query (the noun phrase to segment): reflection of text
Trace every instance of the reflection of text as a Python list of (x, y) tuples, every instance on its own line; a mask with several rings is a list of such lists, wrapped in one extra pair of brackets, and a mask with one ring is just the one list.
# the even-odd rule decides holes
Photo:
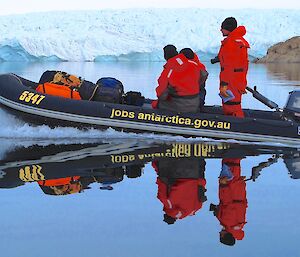
[(31, 182), (36, 181), (45, 180), (45, 178), (41, 171), (42, 169), (43, 168), (39, 165), (29, 165), (31, 166), (26, 166), (22, 168), (20, 168), (19, 173), (19, 177), (22, 181), (27, 182)]
[(224, 144), (217, 145), (205, 144), (188, 144), (176, 143), (172, 144), (171, 148), (164, 151), (159, 151), (150, 153), (130, 154), (121, 154), (111, 155), (111, 159), (112, 163), (129, 163), (137, 160), (141, 161), (147, 161), (148, 159), (163, 158), (178, 158), (201, 157), (208, 157), (213, 156), (216, 151), (220, 150), (224, 150), (228, 148), (228, 145)]
[(216, 121), (209, 120), (205, 119), (194, 119), (187, 117), (182, 117), (178, 115), (171, 115), (173, 116), (154, 114), (156, 113), (144, 113), (142, 112), (136, 113), (132, 111), (122, 110), (116, 109), (112, 109), (111, 113), (110, 118), (119, 118), (117, 117), (124, 118), (134, 119), (136, 118), (139, 120), (150, 121), (160, 123), (168, 123), (178, 125), (182, 125), (191, 126), (195, 128), (207, 128), (226, 129), (230, 129), (230, 122)]

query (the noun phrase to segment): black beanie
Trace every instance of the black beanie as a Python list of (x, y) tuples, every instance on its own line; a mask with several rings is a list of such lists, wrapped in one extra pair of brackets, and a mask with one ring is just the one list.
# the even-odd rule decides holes
[(163, 48), (164, 54), (165, 61), (166, 60), (168, 60), (173, 57), (177, 55), (178, 55), (178, 53), (176, 47), (173, 45), (167, 45)]
[(228, 232), (222, 236), (220, 236), (220, 242), (224, 244), (229, 246), (233, 246), (235, 243), (235, 239), (231, 233)]
[(176, 219), (166, 214), (164, 214), (164, 220), (163, 221), (167, 223), (169, 225), (171, 225), (175, 223), (176, 221)]
[(221, 28), (224, 29), (225, 29), (231, 32), (235, 29), (237, 28), (237, 22), (235, 18), (233, 17), (229, 17), (225, 19), (222, 23)]
[(194, 51), (193, 53), (192, 49), (188, 48), (185, 48), (181, 50), (180, 53), (184, 55), (186, 58), (191, 60), (194, 59)]

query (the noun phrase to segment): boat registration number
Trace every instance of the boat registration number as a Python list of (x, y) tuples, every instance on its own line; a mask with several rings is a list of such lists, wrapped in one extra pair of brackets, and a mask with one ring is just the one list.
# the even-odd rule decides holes
[(19, 96), (19, 100), (34, 104), (39, 105), (41, 102), (45, 97), (46, 96), (35, 93), (27, 91), (23, 91), (21, 95)]
[(44, 175), (41, 171), (42, 170), (42, 166), (38, 165), (29, 165), (31, 166), (26, 166), (22, 168), (20, 168), (19, 172), (19, 176), (20, 180), (24, 181), (25, 182), (31, 182), (45, 180), (45, 176)]

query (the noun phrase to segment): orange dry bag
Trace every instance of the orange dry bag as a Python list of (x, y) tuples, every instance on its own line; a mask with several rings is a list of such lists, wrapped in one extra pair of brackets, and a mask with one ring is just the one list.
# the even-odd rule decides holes
[(81, 100), (81, 98), (78, 92), (66, 86), (54, 84), (55, 83), (46, 82), (46, 83), (38, 85), (38, 86), (36, 89), (36, 91), (42, 93), (51, 95), (58, 96), (66, 98), (69, 98), (77, 100)]

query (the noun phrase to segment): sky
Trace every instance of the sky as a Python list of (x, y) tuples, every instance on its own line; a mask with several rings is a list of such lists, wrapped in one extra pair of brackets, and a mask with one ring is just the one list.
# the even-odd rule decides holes
[(49, 1), (41, 0), (0, 0), (0, 15), (47, 11), (64, 10), (95, 10), (111, 8), (115, 9), (126, 8), (187, 8), (191, 7), (202, 8), (211, 8), (230, 9), (247, 8), (270, 9), (278, 8), (281, 9), (300, 9), (300, 0), (253, 0), (249, 1), (233, 0), (219, 1), (221, 0), (206, 0), (208, 1), (200, 0), (149, 0), (145, 1), (141, 0), (86, 0), (82, 1), (66, 0), (53, 0)]

